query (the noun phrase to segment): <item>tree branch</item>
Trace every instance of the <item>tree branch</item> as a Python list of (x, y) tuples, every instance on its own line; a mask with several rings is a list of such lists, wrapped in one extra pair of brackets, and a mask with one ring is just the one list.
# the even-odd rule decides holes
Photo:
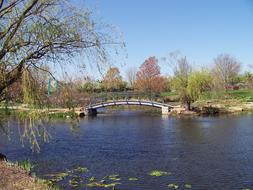
[(18, 30), (26, 15), (38, 2), (40, 0), (33, 0), (30, 6), (27, 7), (20, 16), (16, 25), (16, 27), (14, 27), (12, 31), (6, 39), (4, 43), (3, 44), (2, 50), (0, 52), (0, 60), (4, 57), (7, 52), (7, 50), (6, 49), (12, 39)]

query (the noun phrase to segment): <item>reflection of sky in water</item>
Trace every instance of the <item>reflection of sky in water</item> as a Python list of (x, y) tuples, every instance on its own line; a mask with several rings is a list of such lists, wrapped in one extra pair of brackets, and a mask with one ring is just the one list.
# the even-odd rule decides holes
[[(143, 190), (166, 189), (169, 183), (175, 183), (182, 186), (185, 183), (191, 184), (194, 189), (241, 189), (245, 187), (253, 187), (253, 174), (251, 166), (253, 159), (253, 130), (252, 125), (253, 117), (250, 115), (241, 116), (203, 117), (187, 117), (180, 118), (146, 114), (142, 112), (129, 111), (116, 111), (117, 114), (102, 115), (94, 118), (87, 118), (81, 119), (79, 125), (75, 130), (69, 127), (69, 123), (63, 122), (58, 122), (54, 123), (55, 128), (48, 128), (52, 137), (49, 143), (41, 144), (41, 150), (40, 154), (32, 153), (28, 147), (21, 148), (15, 123), (13, 123), (11, 137), (11, 141), (7, 141), (4, 135), (0, 135), (0, 152), (6, 153), (10, 160), (14, 161), (29, 158), (37, 164), (36, 171), (39, 176), (49, 173), (61, 172), (67, 169), (72, 169), (78, 166), (88, 167), (90, 171), (89, 175), (93, 175), (98, 178), (109, 174), (118, 173), (122, 176), (122, 184), (118, 189), (129, 190), (127, 189)], [(146, 174), (155, 169), (172, 172), (172, 175), (158, 178), (151, 177)], [(137, 177), (142, 179), (134, 183), (127, 181), (128, 177)]]

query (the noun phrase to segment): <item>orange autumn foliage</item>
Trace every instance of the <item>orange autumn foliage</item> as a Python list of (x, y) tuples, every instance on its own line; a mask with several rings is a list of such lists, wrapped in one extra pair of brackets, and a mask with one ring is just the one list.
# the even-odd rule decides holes
[(141, 91), (149, 93), (157, 93), (161, 92), (165, 90), (167, 86), (167, 82), (166, 78), (161, 76), (159, 64), (158, 66), (158, 60), (155, 58), (157, 57), (151, 57), (144, 61), (144, 62), (140, 67), (139, 71), (137, 72), (136, 77), (135, 88)]

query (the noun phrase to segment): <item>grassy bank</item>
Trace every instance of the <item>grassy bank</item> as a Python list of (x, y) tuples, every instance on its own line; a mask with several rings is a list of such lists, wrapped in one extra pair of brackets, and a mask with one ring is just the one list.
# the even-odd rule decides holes
[[(211, 91), (205, 92), (200, 96), (199, 101), (203, 101), (222, 100), (237, 100), (243, 102), (253, 102), (253, 90), (251, 89), (239, 89), (241, 90), (236, 90), (218, 91)], [(176, 93), (178, 92), (163, 92), (162, 94), (161, 92), (161, 97), (165, 98), (163, 99), (174, 100), (179, 100), (179, 95)]]
[[(198, 100), (191, 105), (195, 107), (200, 107), (208, 105), (209, 106), (223, 107), (227, 108), (232, 107), (240, 107), (244, 110), (253, 111), (252, 105), (248, 105), (253, 101), (253, 90), (247, 89), (242, 89), (238, 90), (216, 91), (205, 92), (201, 95)], [(13, 105), (7, 109), (4, 104), (0, 105), (0, 112), (8, 114), (12, 113), (20, 115), (28, 113), (34, 112), (40, 113), (43, 117), (47, 116), (50, 119), (57, 119), (76, 118), (80, 113), (80, 108), (76, 108), (75, 111), (63, 108), (47, 109), (29, 109), (21, 105)], [(170, 102), (170, 104), (180, 105), (180, 98), (177, 92), (163, 92), (159, 96), (157, 101), (165, 102)], [(130, 105), (132, 106), (116, 106), (108, 107), (107, 110), (139, 110), (141, 106)], [(161, 111), (160, 109), (156, 109), (148, 107), (142, 106), (141, 109), (148, 112), (156, 113), (160, 113)], [(233, 108), (232, 112), (238, 108)], [(5, 114), (0, 114), (3, 115)], [(1, 120), (1, 115), (0, 118)]]
[(214, 99), (224, 100), (233, 99), (238, 100), (242, 102), (253, 102), (253, 90), (245, 89), (240, 89), (242, 90), (237, 90), (219, 91), (215, 91), (207, 92), (203, 93), (203, 94), (200, 98), (200, 100), (216, 100)]
[(26, 117), (24, 116), (29, 117), (29, 115), (35, 115), (48, 118), (49, 119), (58, 119), (73, 118), (77, 118), (78, 116), (78, 115), (75, 111), (71, 110), (64, 110), (60, 108), (59, 110), (54, 109), (50, 110), (34, 109), (29, 110), (27, 109), (20, 109), (4, 108), (0, 108), (0, 122), (2, 117), (4, 119), (11, 117), (11, 116), (15, 118), (15, 117), (19, 118)]
[[(212, 91), (206, 92), (201, 95), (198, 100), (191, 104), (193, 110), (192, 114), (208, 114), (206, 115), (221, 114), (225, 113), (227, 114), (231, 113), (248, 112), (253, 112), (253, 90), (249, 89), (242, 89), (238, 90), (216, 91)], [(162, 93), (161, 96), (162, 94), (164, 100), (172, 100), (179, 99), (179, 95), (174, 92), (168, 92), (166, 93)], [(180, 108), (176, 110), (174, 110), (174, 111), (177, 116), (178, 113), (182, 114), (187, 113), (185, 114), (189, 114), (192, 112), (186, 112)]]
[(57, 188), (52, 187), (48, 186), (44, 180), (39, 179), (35, 177), (30, 176), (28, 172), (16, 164), (12, 164), (4, 161), (0, 161), (0, 189), (20, 190), (35, 190), (33, 189), (40, 190), (56, 190)]

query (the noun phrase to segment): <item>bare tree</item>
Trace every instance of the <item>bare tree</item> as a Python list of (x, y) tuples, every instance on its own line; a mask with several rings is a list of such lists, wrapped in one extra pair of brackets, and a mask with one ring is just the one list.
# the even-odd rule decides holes
[(227, 86), (232, 85), (234, 84), (236, 76), (238, 75), (240, 71), (241, 63), (235, 58), (228, 54), (219, 54), (214, 60), (213, 77), (215, 82), (215, 86), (217, 87), (221, 87), (225, 89), (226, 89)]
[(136, 80), (137, 68), (134, 66), (132, 66), (128, 68), (126, 72), (126, 76), (130, 87), (133, 88), (134, 86), (134, 84)]
[(32, 68), (44, 71), (43, 66), (47, 64), (52, 66), (57, 63), (63, 67), (62, 63), (67, 62), (74, 56), (82, 52), (86, 57), (93, 56), (96, 58), (96, 64), (100, 61), (106, 61), (107, 55), (105, 45), (119, 44), (114, 42), (115, 39), (107, 26), (99, 24), (92, 19), (92, 13), (87, 9), (80, 10), (72, 5), (68, 0), (0, 0), (0, 97), (3, 97), (4, 90), (21, 78), (23, 71), (28, 71)]

